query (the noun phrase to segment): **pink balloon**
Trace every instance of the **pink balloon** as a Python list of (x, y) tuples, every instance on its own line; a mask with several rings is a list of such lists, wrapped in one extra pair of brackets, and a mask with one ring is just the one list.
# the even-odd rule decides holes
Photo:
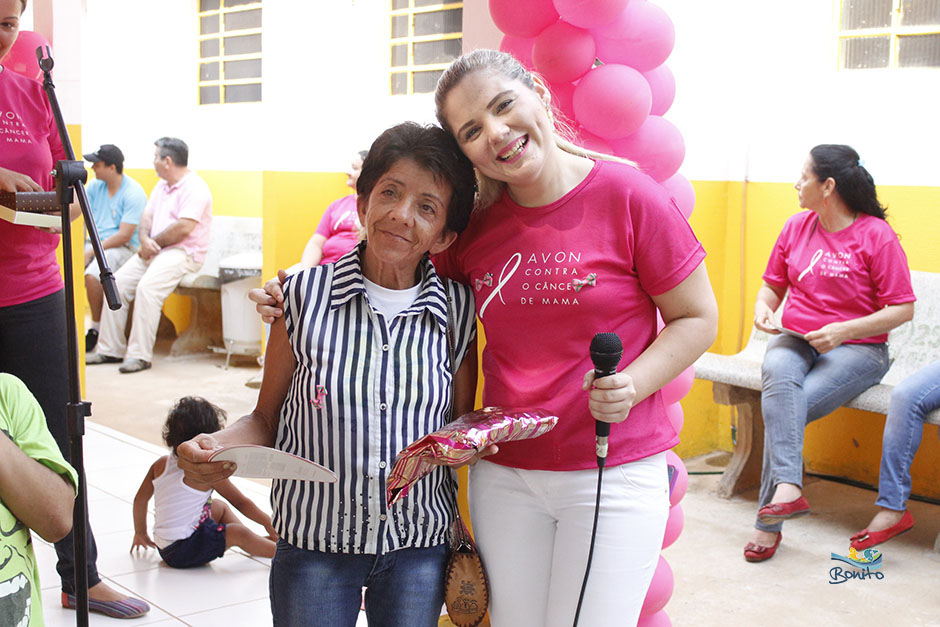
[(623, 65), (609, 64), (596, 67), (583, 76), (575, 89), (573, 102), (576, 119), (584, 128), (606, 140), (624, 138), (640, 128), (647, 118), (651, 105), (651, 92), (648, 84), (641, 74), (633, 69)]
[(36, 55), (36, 48), (42, 46), (50, 46), (48, 40), (41, 34), (31, 31), (20, 30), (16, 40), (2, 60), (3, 66), (16, 73), (34, 80), (42, 80), (42, 73)]
[(575, 116), (573, 106), (573, 97), (575, 85), (570, 82), (552, 82), (548, 84), (552, 99), (551, 101), (555, 108), (560, 111), (570, 120), (574, 120)]
[(664, 10), (651, 2), (634, 1), (629, 3), (623, 13), (611, 23), (609, 27), (596, 30), (595, 34), (597, 41), (597, 57), (605, 63), (617, 63), (631, 66), (640, 71), (649, 71), (664, 63), (673, 49), (675, 42), (675, 30), (672, 22)]
[(610, 22), (625, 10), (628, 0), (554, 0), (554, 5), (562, 19), (569, 23), (582, 28), (593, 28), (603, 26)]
[(666, 525), (662, 549), (666, 548), (674, 543), (681, 533), (684, 523), (684, 514), (680, 504), (676, 504), (670, 508)]
[[(617, 154), (637, 163), (640, 168), (658, 182), (662, 182), (676, 173), (681, 165), (685, 155), (684, 141), (678, 129), (670, 122), (661, 117), (650, 115), (636, 131), (627, 137), (610, 142)], [(577, 90), (576, 92), (575, 107), (577, 112)]]
[(507, 34), (503, 36), (499, 48), (499, 50), (510, 54), (524, 66), (530, 70), (534, 67), (532, 59), (532, 49), (534, 42), (534, 38), (525, 38)]
[(665, 611), (666, 610), (661, 610), (658, 612), (645, 616), (640, 617), (637, 623), (637, 627), (672, 627), (671, 621)]
[(677, 173), (662, 182), (661, 184), (676, 202), (680, 210), (685, 217), (689, 219), (692, 213), (695, 202), (695, 192), (691, 183), (681, 174)]
[(673, 103), (675, 98), (676, 90), (676, 82), (673, 74), (669, 68), (665, 65), (660, 66), (643, 74), (650, 86), (652, 97), (651, 115), (661, 116), (665, 114)]
[(673, 380), (662, 388), (663, 401), (667, 405), (677, 403), (688, 394), (692, 386), (694, 379), (694, 368), (690, 366)]
[(688, 473), (682, 460), (671, 450), (666, 452), (667, 465), (675, 468), (674, 477), (670, 491), (670, 504), (674, 506), (679, 503), (686, 493), (688, 485)]
[(521, 37), (535, 37), (547, 27), (558, 20), (558, 14), (551, 0), (489, 0), (489, 10), (494, 23), (501, 32)]
[(664, 557), (660, 556), (659, 561), (653, 576), (640, 612), (641, 617), (657, 613), (665, 607), (669, 600), (672, 594), (674, 586), (674, 579), (672, 571)]
[(589, 150), (604, 154), (612, 154), (612, 150), (610, 146), (606, 141), (599, 137), (580, 127), (575, 143)]
[(559, 21), (543, 30), (535, 39), (532, 51), (532, 56), (536, 71), (552, 82), (570, 82), (576, 80), (590, 70), (595, 60), (595, 45), (593, 37), (586, 30), (580, 29), (565, 22)]
[(684, 422), (684, 413), (681, 404), (677, 402), (669, 404), (665, 406), (666, 413), (671, 425), (677, 434), (681, 434), (682, 429)]

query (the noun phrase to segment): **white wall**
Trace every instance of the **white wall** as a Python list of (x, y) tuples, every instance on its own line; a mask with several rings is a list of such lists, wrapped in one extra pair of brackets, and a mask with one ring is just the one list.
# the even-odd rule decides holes
[[(388, 0), (270, 0), (264, 4), (264, 103), (201, 107), (197, 106), (197, 0), (85, 0), (82, 40), (82, 123), (86, 147), (112, 141), (124, 149), (130, 167), (150, 167), (154, 138), (174, 134), (189, 142), (195, 168), (251, 170), (341, 171), (353, 152), (368, 145), (379, 131), (400, 120), (434, 121), (431, 96), (389, 97), (388, 86)], [(940, 185), (937, 151), (940, 140), (940, 70), (836, 71), (836, 3), (825, 0), (791, 0), (783, 4), (751, 0), (657, 0), (675, 22), (678, 43), (667, 63), (677, 78), (677, 99), (667, 117), (680, 127), (688, 148), (682, 171), (690, 179), (793, 181), (809, 148), (820, 142), (850, 143), (857, 148), (879, 184)], [(465, 0), (465, 48), (498, 45), (499, 33), (489, 22), (487, 0)], [(57, 5), (77, 0), (56, 0)]]
[(85, 0), (82, 97), (83, 105), (83, 136), (86, 147), (115, 142), (125, 152), (128, 167), (151, 167), (154, 140), (163, 135), (176, 135), (190, 144), (192, 166), (197, 169), (317, 171), (343, 171), (353, 153), (368, 146), (381, 130), (404, 119), (432, 122), (433, 106), (429, 96), (388, 97), (388, 45), (389, 21), (387, 0), (271, 0), (263, 5), (263, 102), (216, 106), (198, 106), (198, 25), (196, 0)]
[(857, 149), (879, 184), (939, 186), (940, 162), (936, 156), (940, 138), (940, 70), (926, 69), (837, 71), (837, 3), (820, 0), (792, 0), (782, 3), (730, 0), (703, 2), (696, 0), (658, 0), (676, 24), (677, 44), (667, 63), (677, 77), (677, 101), (667, 116), (680, 127), (687, 142), (687, 159), (681, 171), (693, 179), (794, 181), (807, 151), (817, 143), (848, 143)]

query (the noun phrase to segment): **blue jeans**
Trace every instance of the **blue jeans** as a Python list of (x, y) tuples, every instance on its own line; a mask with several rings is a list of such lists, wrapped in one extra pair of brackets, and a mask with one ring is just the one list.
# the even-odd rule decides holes
[(894, 388), (891, 397), (883, 437), (883, 444), (877, 505), (891, 510), (902, 511), (906, 509), (906, 502), (910, 495), (911, 487), (910, 467), (922, 437), (925, 415), (940, 406), (940, 361), (936, 361), (906, 378)]
[(448, 548), (444, 545), (427, 548), (406, 548), (383, 554), (341, 554), (307, 550), (293, 546), (281, 539), (272, 562), (270, 581), (270, 595), (274, 625), (282, 627), (306, 626), (339, 627), (354, 627), (360, 610), (363, 586), (367, 588), (365, 595), (365, 607), (369, 627), (437, 627), (444, 600), (444, 578)]
[[(763, 462), (759, 506), (769, 504), (778, 483), (791, 483), (802, 487), (802, 456), (804, 431), (807, 424), (830, 413), (881, 380), (889, 366), (887, 344), (844, 344), (824, 354), (818, 352), (804, 340), (786, 335), (778, 335), (770, 340), (762, 366), (762, 410), (765, 427)], [(757, 521), (755, 527), (761, 531), (778, 532), (783, 523), (768, 524)]]

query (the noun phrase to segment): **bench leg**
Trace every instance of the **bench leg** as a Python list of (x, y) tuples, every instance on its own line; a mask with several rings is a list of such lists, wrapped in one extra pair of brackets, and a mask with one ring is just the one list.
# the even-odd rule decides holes
[(763, 451), (764, 426), (762, 417), (760, 392), (730, 386), (726, 384), (716, 383), (713, 389), (713, 396), (717, 403), (736, 407), (738, 416), (735, 448), (731, 459), (722, 476), (717, 489), (718, 496), (728, 498), (745, 491), (758, 487), (760, 483)]
[(191, 312), (189, 325), (172, 344), (170, 351), (170, 356), (176, 356), (204, 352), (212, 345), (223, 346), (222, 329), (221, 294), (217, 290), (180, 288), (176, 292), (191, 297)]

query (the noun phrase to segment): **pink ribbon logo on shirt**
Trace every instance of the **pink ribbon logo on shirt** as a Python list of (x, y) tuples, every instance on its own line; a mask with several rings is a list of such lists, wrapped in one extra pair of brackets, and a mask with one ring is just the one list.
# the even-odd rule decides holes
[(481, 290), (484, 285), (487, 286), (492, 287), (493, 283), (493, 276), (491, 272), (487, 272), (482, 279), (475, 279), (475, 290), (477, 291)]
[(572, 280), (572, 284), (576, 292), (580, 292), (581, 289), (586, 286), (596, 286), (596, 273), (592, 272), (586, 276), (583, 280), (575, 278)]
[(798, 277), (798, 281), (802, 281), (802, 280), (807, 273), (812, 273), (814, 267), (823, 256), (823, 249), (817, 249), (812, 256), (808, 266)]

